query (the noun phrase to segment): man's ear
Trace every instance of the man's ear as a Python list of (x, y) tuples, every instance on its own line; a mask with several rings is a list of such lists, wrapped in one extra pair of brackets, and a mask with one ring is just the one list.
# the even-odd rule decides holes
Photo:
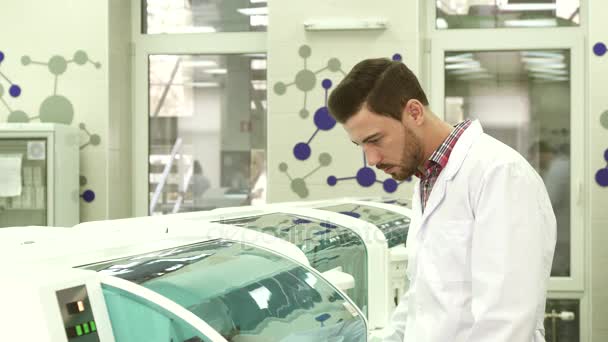
[(418, 126), (422, 124), (424, 120), (424, 107), (421, 102), (415, 99), (410, 99), (404, 107), (402, 114), (402, 120), (404, 123), (408, 122), (411, 124), (418, 125)]

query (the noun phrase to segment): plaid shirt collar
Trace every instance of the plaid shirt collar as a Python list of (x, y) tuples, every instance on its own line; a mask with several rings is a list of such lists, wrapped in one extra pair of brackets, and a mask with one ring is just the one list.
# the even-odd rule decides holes
[(471, 124), (471, 120), (466, 120), (456, 125), (450, 134), (438, 148), (433, 153), (429, 159), (424, 163), (424, 173), (418, 170), (415, 175), (417, 177), (422, 180), (426, 179), (433, 174), (436, 169), (441, 170), (447, 165), (450, 155), (459, 138), (462, 134)]

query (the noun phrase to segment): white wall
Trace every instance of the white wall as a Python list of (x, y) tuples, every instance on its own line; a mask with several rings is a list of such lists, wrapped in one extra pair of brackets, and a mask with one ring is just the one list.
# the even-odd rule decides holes
[[(277, 94), (273, 89), (278, 82), (291, 83), (304, 66), (304, 60), (299, 54), (300, 47), (308, 45), (312, 54), (306, 60), (306, 68), (314, 72), (326, 67), (330, 58), (337, 58), (341, 63), (341, 70), (346, 73), (360, 60), (373, 57), (390, 57), (397, 52), (404, 56), (404, 61), (416, 74), (420, 72), (419, 57), (420, 43), (418, 1), (407, 1), (395, 0), (385, 1), (380, 5), (376, 2), (364, 0), (332, 0), (292, 1), (270, 0), (269, 5), (268, 60), (268, 162), (269, 185), (268, 198), (270, 202), (306, 199), (316, 199), (340, 196), (383, 195), (382, 185), (377, 183), (368, 188), (362, 188), (354, 180), (342, 181), (332, 188), (327, 183), (328, 176), (345, 177), (354, 176), (363, 165), (362, 151), (351, 143), (340, 124), (328, 131), (319, 131), (310, 144), (312, 152), (307, 160), (301, 161), (296, 159), (292, 151), (296, 143), (308, 141), (316, 129), (313, 120), (315, 111), (324, 104), (324, 91), (321, 85), (322, 79), (329, 78), (335, 87), (343, 77), (342, 72), (322, 71), (316, 74), (316, 86), (307, 93), (306, 102), (310, 115), (304, 119), (298, 115), (304, 104), (304, 93), (293, 85), (288, 87), (284, 95)], [(303, 22), (310, 19), (353, 18), (384, 18), (388, 20), (388, 29), (384, 31), (339, 31), (305, 32)], [(318, 170), (305, 180), (309, 195), (303, 199), (293, 191), (287, 175), (279, 170), (280, 163), (287, 163), (289, 175), (294, 179), (302, 177), (319, 166), (318, 158), (321, 153), (329, 153), (332, 158), (331, 164)], [(411, 198), (411, 184), (404, 182), (393, 195)], [(386, 176), (377, 172), (377, 180), (385, 180)]]
[[(0, 49), (6, 56), (0, 67), (0, 71), (22, 87), (22, 94), (17, 98), (9, 98), (6, 93), (3, 98), (15, 110), (23, 110), (31, 117), (38, 116), (41, 103), (54, 92), (54, 77), (45, 65), (23, 65), (20, 60), (24, 56), (29, 56), (31, 60), (46, 63), (54, 56), (60, 56), (70, 61), (78, 50), (84, 51), (93, 62), (100, 63), (99, 69), (90, 63), (79, 65), (75, 63), (68, 63), (66, 71), (58, 77), (57, 93), (69, 99), (74, 109), (73, 120), (66, 119), (66, 123), (77, 127), (82, 123), (91, 134), (99, 135), (100, 145), (90, 145), (81, 150), (80, 159), (80, 174), (86, 177), (87, 183), (81, 190), (90, 189), (96, 193), (96, 200), (89, 204), (81, 202), (81, 221), (106, 218), (108, 211), (108, 170), (109, 114), (108, 72), (109, 62), (108, 39), (108, 2), (104, 0), (91, 0), (87, 1), (69, 0), (46, 1), (26, 0), (3, 0), (0, 10), (0, 31), (2, 35)], [(0, 109), (0, 122), (7, 122), (9, 112), (3, 105)], [(81, 144), (85, 144), (89, 137), (81, 130)], [(32, 123), (40, 120), (33, 119)]]

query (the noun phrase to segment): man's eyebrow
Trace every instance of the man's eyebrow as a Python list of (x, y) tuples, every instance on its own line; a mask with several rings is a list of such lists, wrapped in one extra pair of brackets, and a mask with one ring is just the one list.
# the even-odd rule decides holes
[[(375, 133), (369, 136), (364, 139), (363, 138), (362, 144), (364, 144), (374, 139), (379, 137), (380, 135), (380, 133)], [(355, 145), (359, 146), (358, 142), (352, 141)]]

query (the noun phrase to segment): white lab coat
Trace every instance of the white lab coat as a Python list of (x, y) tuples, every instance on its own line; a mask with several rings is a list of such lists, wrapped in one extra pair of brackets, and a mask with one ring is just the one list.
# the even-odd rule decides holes
[(397, 342), (544, 342), (543, 325), (547, 287), (556, 241), (556, 222), (549, 198), (541, 178), (523, 157), (509, 147), (484, 133), (479, 122), (474, 121), (458, 140), (432, 191), (425, 210), (421, 212), (419, 188), (417, 184), (413, 199), (413, 217), (408, 237), (409, 261), (407, 272), (411, 287), (399, 304), (393, 317), (389, 335), (384, 341)]

